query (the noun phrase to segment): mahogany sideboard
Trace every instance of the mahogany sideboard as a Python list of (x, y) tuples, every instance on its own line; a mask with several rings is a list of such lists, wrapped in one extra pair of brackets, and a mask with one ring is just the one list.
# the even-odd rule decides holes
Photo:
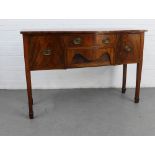
[(31, 71), (38, 70), (63, 69), (89, 67), (93, 67), (109, 65), (123, 65), (122, 93), (125, 93), (126, 89), (127, 64), (136, 63), (137, 65), (136, 84), (135, 97), (134, 99), (135, 103), (139, 103), (140, 86), (142, 66), (143, 58), (143, 54), (144, 36), (145, 30), (109, 30), (73, 31), (55, 31), (20, 31), (23, 36), (24, 51), (25, 65), (27, 85), (27, 89), (29, 110), (29, 118), (33, 120), (33, 100), (32, 96), (31, 75)]

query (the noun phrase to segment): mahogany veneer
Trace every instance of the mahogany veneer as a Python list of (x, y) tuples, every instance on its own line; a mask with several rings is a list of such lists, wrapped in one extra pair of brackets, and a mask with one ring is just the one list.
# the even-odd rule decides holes
[(141, 77), (142, 66), (143, 56), (144, 34), (145, 30), (108, 30), (106, 31), (22, 31), (21, 34), (23, 34), (24, 49), (25, 65), (26, 71), (27, 87), (29, 111), (29, 118), (32, 119), (33, 117), (33, 101), (32, 97), (31, 76), (31, 71), (38, 70), (61, 69), (73, 68), (88, 67), (102, 66), (109, 65), (123, 65), (123, 72), (122, 93), (125, 93), (126, 89), (126, 84), (127, 64), (133, 63), (137, 63), (137, 72), (135, 98), (135, 103), (139, 102), (140, 85)]

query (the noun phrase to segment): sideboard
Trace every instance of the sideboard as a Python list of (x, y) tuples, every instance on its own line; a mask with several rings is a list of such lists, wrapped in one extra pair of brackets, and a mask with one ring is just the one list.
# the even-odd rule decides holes
[(20, 31), (23, 36), (24, 51), (25, 65), (26, 76), (27, 86), (28, 102), (29, 108), (29, 118), (33, 120), (33, 100), (32, 96), (31, 75), (31, 71), (38, 70), (66, 69), (73, 68), (92, 67), (112, 65), (123, 65), (122, 91), (122, 93), (125, 93), (126, 89), (127, 64), (137, 63), (136, 83), (135, 96), (134, 100), (137, 104), (139, 101), (140, 87), (142, 66), (143, 58), (143, 54), (144, 36), (145, 30), (88, 30), (80, 31), (82, 30), (74, 31), (70, 31), (66, 30), (62, 31), (58, 30), (38, 31), (31, 31)]

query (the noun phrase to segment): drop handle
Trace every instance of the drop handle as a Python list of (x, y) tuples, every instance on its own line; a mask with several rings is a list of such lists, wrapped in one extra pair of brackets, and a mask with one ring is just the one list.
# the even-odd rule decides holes
[(132, 52), (133, 49), (131, 49), (133, 48), (127, 45), (125, 45), (124, 49), (126, 50), (124, 51), (131, 52)]
[(105, 39), (104, 40), (103, 38), (102, 43), (107, 44), (111, 43), (109, 42), (111, 41), (107, 38)]
[(73, 41), (73, 44), (76, 45), (80, 45), (82, 41), (82, 40), (79, 36), (77, 39), (76, 37)]
[(42, 51), (43, 55), (46, 56), (50, 56), (52, 54), (52, 50), (50, 49), (46, 49)]

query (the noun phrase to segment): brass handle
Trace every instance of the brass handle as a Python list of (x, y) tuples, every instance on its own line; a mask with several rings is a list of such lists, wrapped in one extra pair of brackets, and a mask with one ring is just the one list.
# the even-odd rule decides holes
[(76, 37), (73, 41), (73, 44), (76, 45), (82, 44), (81, 43), (82, 40), (79, 36), (77, 39)]
[(52, 52), (52, 50), (50, 49), (44, 49), (46, 50), (42, 50), (44, 51), (42, 52), (44, 56), (50, 56)]
[(131, 52), (132, 52), (133, 49), (131, 49), (133, 48), (127, 45), (125, 45), (124, 49), (126, 50), (124, 51)]
[(111, 41), (107, 38), (105, 39), (104, 40), (103, 38), (102, 43), (107, 44), (111, 43), (109, 42)]

